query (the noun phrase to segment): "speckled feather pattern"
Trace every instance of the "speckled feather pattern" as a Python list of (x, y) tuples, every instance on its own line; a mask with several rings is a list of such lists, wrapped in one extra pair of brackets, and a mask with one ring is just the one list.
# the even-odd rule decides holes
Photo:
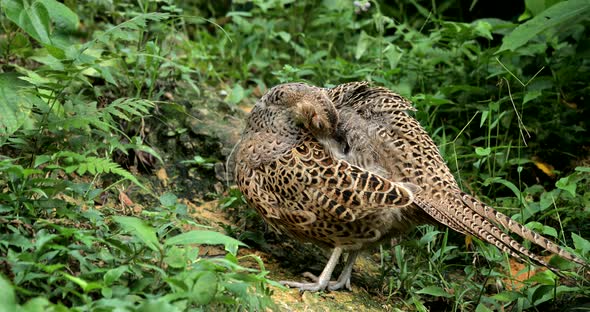
[(242, 138), (235, 151), (237, 184), (247, 200), (273, 228), (306, 242), (312, 242), (325, 247), (340, 247), (346, 250), (362, 249), (390, 237), (402, 234), (417, 225), (427, 223), (440, 223), (462, 233), (473, 235), (516, 257), (524, 256), (541, 265), (549, 266), (544, 260), (531, 252), (509, 236), (508, 232), (512, 232), (562, 257), (581, 264), (586, 263), (546, 238), (532, 231), (459, 189), (458, 185), (431, 138), (421, 126), (407, 111), (414, 110), (409, 101), (385, 88), (371, 87), (367, 82), (354, 82), (326, 89), (300, 83), (293, 83), (276, 86), (260, 99), (252, 111)]

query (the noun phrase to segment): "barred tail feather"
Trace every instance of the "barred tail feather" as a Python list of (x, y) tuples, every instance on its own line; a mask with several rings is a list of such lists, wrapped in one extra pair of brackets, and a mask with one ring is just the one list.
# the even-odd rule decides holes
[(559, 271), (551, 266), (539, 256), (531, 252), (516, 241), (511, 238), (499, 228), (486, 220), (478, 214), (473, 212), (470, 208), (464, 205), (457, 199), (457, 203), (449, 205), (435, 205), (438, 207), (447, 207), (447, 209), (437, 209), (432, 205), (418, 199), (415, 201), (424, 211), (443, 224), (458, 232), (471, 235), (492, 244), (502, 251), (521, 261), (525, 259), (522, 255), (529, 258), (535, 263), (548, 268), (555, 272)]
[[(468, 207), (483, 218), (491, 221), (494, 223), (499, 224), (508, 230), (533, 243), (543, 248), (548, 251), (558, 255), (561, 257), (569, 260), (584, 266), (589, 266), (586, 262), (578, 257), (567, 251), (549, 239), (529, 229), (505, 215), (480, 201), (468, 194), (461, 192), (461, 199)], [(517, 243), (519, 246), (517, 250), (528, 257), (536, 263), (540, 258), (519, 244)], [(547, 266), (541, 258), (540, 264)], [(510, 239), (508, 235), (504, 233), (502, 234), (506, 236)], [(530, 256), (534, 255), (537, 259)]]

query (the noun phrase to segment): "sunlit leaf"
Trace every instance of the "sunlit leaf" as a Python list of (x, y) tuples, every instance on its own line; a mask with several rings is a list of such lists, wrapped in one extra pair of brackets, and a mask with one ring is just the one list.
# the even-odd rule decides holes
[(217, 291), (217, 286), (218, 280), (216, 274), (213, 272), (207, 271), (202, 274), (193, 287), (192, 292), (192, 298), (197, 304), (205, 305), (211, 302)]
[(151, 249), (158, 252), (160, 244), (157, 238), (156, 234), (155, 229), (147, 225), (140, 219), (134, 217), (120, 216), (116, 216), (112, 219), (120, 224), (124, 230), (131, 233), (137, 237)]
[(438, 286), (428, 286), (418, 291), (415, 293), (429, 295), (437, 297), (441, 297), (450, 298), (454, 296), (447, 291), (446, 291), (442, 288)]
[(166, 240), (165, 245), (184, 245), (197, 244), (220, 245), (225, 245), (225, 250), (233, 254), (236, 254), (238, 246), (246, 246), (245, 244), (235, 239), (225, 235), (218, 232), (211, 231), (205, 230), (195, 230), (188, 232), (177, 235)]
[(528, 21), (520, 25), (508, 35), (503, 38), (503, 43), (497, 53), (509, 50), (513, 51), (522, 46), (537, 35), (544, 33), (548, 30), (566, 24), (574, 25), (579, 20), (587, 17), (590, 12), (590, 0), (569, 0), (555, 4)]

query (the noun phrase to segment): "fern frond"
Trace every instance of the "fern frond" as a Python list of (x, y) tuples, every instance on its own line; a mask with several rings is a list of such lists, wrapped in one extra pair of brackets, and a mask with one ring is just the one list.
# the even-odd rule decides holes
[(109, 105), (102, 109), (102, 114), (105, 119), (110, 119), (112, 115), (128, 121), (131, 120), (131, 117), (144, 117), (149, 114), (151, 108), (152, 108), (156, 105), (149, 101), (143, 99), (127, 98), (120, 98), (109, 104)]
[(128, 180), (150, 193), (153, 193), (147, 188), (132, 174), (128, 171), (120, 167), (120, 165), (107, 158), (104, 158), (92, 156), (88, 156), (69, 151), (64, 151), (53, 154), (53, 160), (66, 159), (68, 163), (67, 167), (62, 167), (67, 174), (75, 172), (79, 175), (91, 174), (92, 175), (98, 175), (108, 173), (112, 173), (120, 176), (123, 178)]

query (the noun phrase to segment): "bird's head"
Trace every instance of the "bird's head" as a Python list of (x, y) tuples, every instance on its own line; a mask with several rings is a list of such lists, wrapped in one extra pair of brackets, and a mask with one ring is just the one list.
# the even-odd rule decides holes
[(263, 105), (273, 105), (277, 106), (291, 116), (295, 123), (308, 129), (316, 136), (327, 136), (333, 134), (336, 128), (338, 121), (338, 115), (335, 106), (324, 89), (315, 87), (302, 83), (288, 83), (273, 87), (262, 99)]

